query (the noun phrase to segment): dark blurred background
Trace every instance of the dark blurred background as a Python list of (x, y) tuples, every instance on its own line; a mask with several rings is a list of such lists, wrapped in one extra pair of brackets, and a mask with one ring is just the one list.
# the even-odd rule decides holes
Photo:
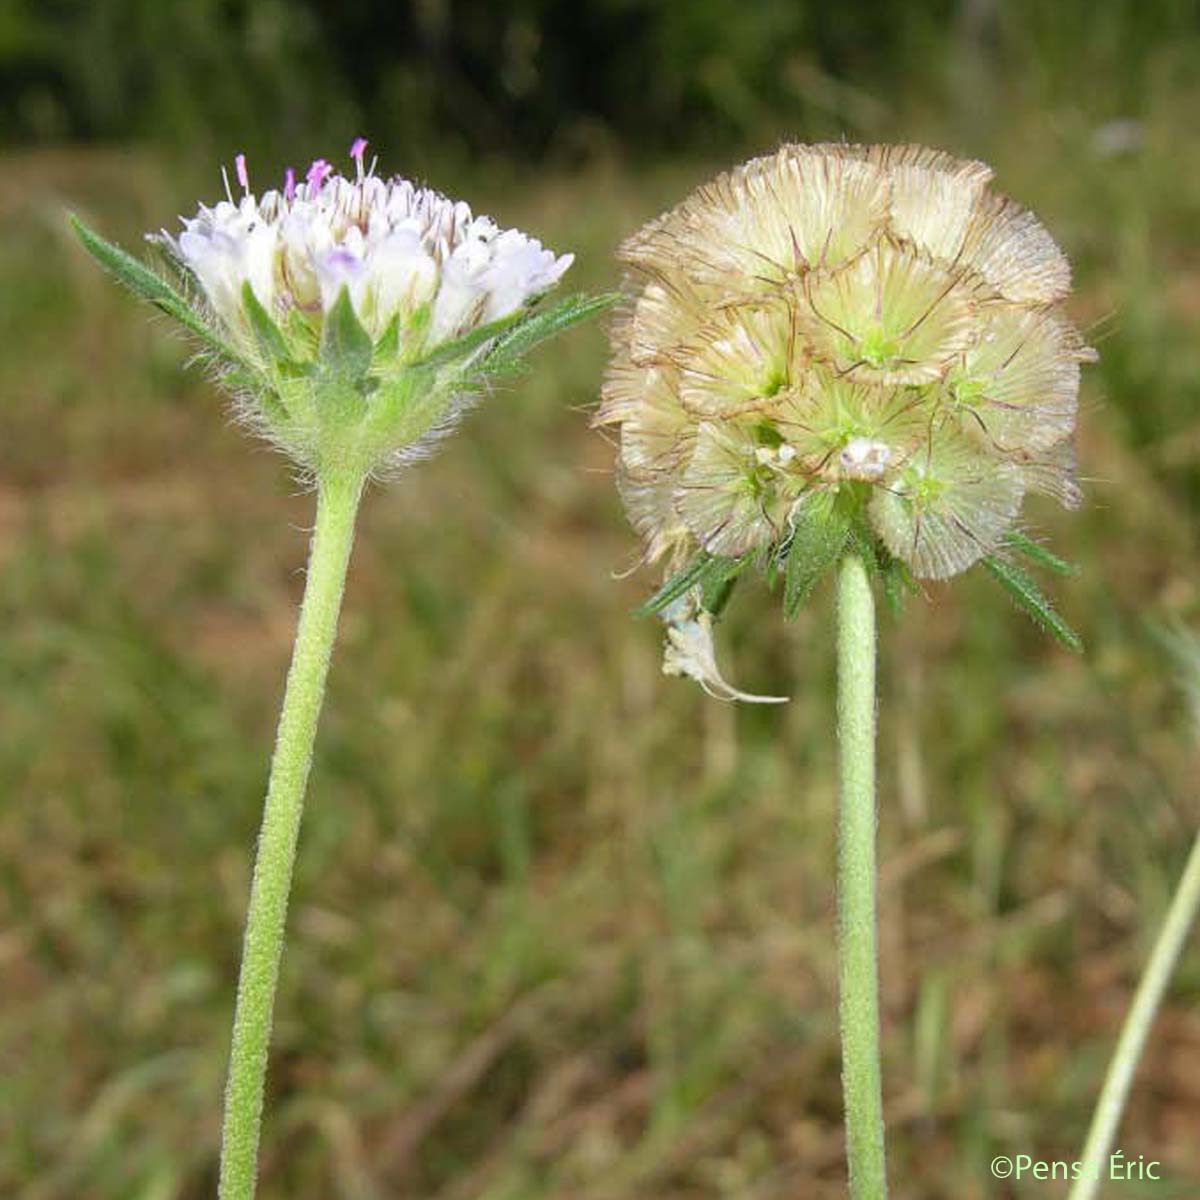
[(386, 5), (363, 0), (178, 0), (167, 5), (150, 0), (8, 0), (0, 17), (1, 133), (12, 143), (149, 140), (225, 151), (227, 135), (264, 147), (344, 140), (346, 128), (367, 127), (382, 144), (439, 155), (458, 153), (534, 160), (585, 155), (605, 146), (642, 156), (666, 152), (732, 150), (783, 135), (860, 132), (887, 126), (899, 108), (923, 103), (989, 129), (1004, 119), (1003, 101), (1082, 104), (1093, 120), (1138, 117), (1154, 93), (1195, 76), (1197, 9), (1192, 1), (944, 0), (900, 5), (876, 0), (841, 5), (704, 0), (675, 4), (654, 0), (532, 0), (511, 4), (442, 0)]
[[(173, 331), (115, 290), (70, 240), (62, 214), (72, 208), (126, 246), (220, 193), (220, 165), (246, 150), (256, 185), (367, 134), (384, 170), (414, 175), (578, 255), (572, 287), (612, 287), (618, 240), (718, 170), (787, 139), (918, 140), (992, 162), (1000, 188), (1038, 211), (1078, 268), (1073, 314), (1103, 355), (1087, 373), (1079, 445), (1089, 504), (1079, 515), (1031, 504), (1029, 530), (1081, 564), (1078, 577), (1046, 583), (1089, 646), (1082, 659), (1063, 654), (975, 574), (929, 592), (883, 629), (880, 822), (886, 1091), (896, 1196), (918, 1200), (1061, 1196), (1062, 1184), (994, 1181), (993, 1155), (1076, 1156), (1113, 1039), (1200, 816), (1194, 729), (1146, 619), (1200, 622), (1200, 11), (1195, 0), (970, 0), (917, 3), (718, 0), (375, 4), (360, 0), (0, 0), (0, 1195), (29, 1200), (196, 1200), (213, 1194), (221, 1082), (253, 840), (295, 614), (311, 504), (278, 458), (243, 437)], [(365, 1200), (820, 1200), (843, 1195), (832, 916), (833, 739), (829, 592), (788, 627), (762, 590), (742, 588), (721, 631), (730, 677), (747, 688), (795, 697), (782, 711), (729, 708), (659, 674), (659, 629), (629, 614), (653, 578), (615, 578), (636, 556), (610, 483), (611, 448), (587, 427), (605, 356), (599, 325), (542, 351), (529, 377), (487, 401), (437, 459), (367, 499), (306, 815), (272, 1065), (262, 1197)], [(1122, 1197), (1200, 1195), (1200, 957), (1192, 943), (1156, 1029), (1118, 1146), (1163, 1163), (1164, 1183), (1119, 1185)]]

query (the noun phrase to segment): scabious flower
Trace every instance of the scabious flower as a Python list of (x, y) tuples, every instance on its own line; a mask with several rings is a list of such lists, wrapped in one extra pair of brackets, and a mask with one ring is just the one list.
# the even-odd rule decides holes
[[(252, 370), (244, 410), (254, 424), (283, 446), (304, 466), (317, 471), (329, 455), (363, 459), (373, 470), (410, 459), (451, 422), (478, 391), (464, 366), (477, 361), (488, 341), (470, 335), (496, 329), (554, 287), (574, 257), (558, 256), (518, 230), (501, 230), (488, 216), (474, 216), (468, 206), (398, 177), (386, 180), (364, 167), (365, 140), (359, 138), (350, 149), (356, 169), (352, 178), (341, 177), (324, 159), (315, 160), (299, 183), (289, 168), (282, 188), (256, 196), (251, 190), (244, 156), (236, 156), (236, 176), (242, 194), (199, 209), (178, 234), (150, 235), (199, 286), (214, 321)], [(412, 369), (439, 351), (443, 369), (435, 372)], [(449, 355), (443, 349), (466, 338), (465, 354)], [(341, 426), (342, 437), (331, 436), (330, 417)]]
[[(630, 519), (645, 541), (645, 559), (696, 580), (690, 608), (671, 622), (698, 620), (704, 578), (729, 579), (751, 560), (793, 581), (792, 600), (803, 595), (852, 538), (903, 578), (949, 578), (997, 550), (1018, 519), (1025, 493), (1046, 492), (1068, 507), (1078, 506), (1073, 439), (1081, 363), (1095, 358), (1061, 309), (1070, 287), (1069, 263), (1034, 215), (990, 190), (990, 168), (920, 146), (789, 145), (716, 178), (630, 238), (619, 252), (628, 269), (626, 302), (612, 329), (613, 354), (596, 423), (619, 429), (618, 484)], [(731, 692), (700, 653), (682, 657), (673, 635), (666, 669), (693, 675), (722, 695)]]
[(246, 311), (244, 288), (249, 285), (262, 308), (285, 330), (291, 323), (316, 333), (345, 288), (358, 321), (377, 340), (395, 325), (409, 354), (508, 314), (552, 288), (573, 261), (573, 255), (558, 256), (518, 230), (501, 230), (488, 216), (474, 217), (469, 206), (397, 177), (385, 181), (363, 165), (366, 142), (360, 138), (350, 148), (357, 170), (354, 178), (341, 177), (322, 159), (315, 161), (299, 184), (289, 168), (283, 187), (257, 196), (251, 191), (244, 155), (235, 158), (240, 197), (200, 206), (196, 217), (182, 219), (182, 233), (153, 235), (198, 282), (217, 316), (250, 353), (255, 349), (255, 324)]
[(236, 157), (237, 201), (226, 183), (227, 199), (184, 220), (182, 232), (153, 235), (185, 280), (185, 292), (72, 216), (70, 220), (86, 249), (126, 287), (183, 325), (238, 398), (242, 416), (294, 459), (316, 491), (316, 509), (301, 609), (278, 729), (251, 885), (225, 1096), (218, 1191), (223, 1200), (253, 1200), (271, 1025), (286, 925), (286, 912), (307, 781), (359, 510), (369, 477), (409, 460), (450, 424), (470, 398), (519, 366), (528, 349), (611, 304), (614, 296), (572, 297), (546, 308), (537, 304), (573, 261), (438, 194), (400, 179), (385, 181), (363, 166), (366, 143), (361, 137), (350, 147), (356, 176), (344, 179), (319, 159), (299, 184), (289, 169), (281, 190), (252, 193), (244, 156)]
[(385, 180), (364, 164), (366, 140), (357, 138), (349, 152), (355, 168), (347, 178), (319, 158), (299, 181), (289, 168), (281, 188), (253, 193), (244, 155), (235, 157), (237, 197), (226, 179), (226, 198), (182, 220), (182, 230), (148, 235), (166, 254), (189, 287), (186, 297), (77, 222), (86, 246), (128, 286), (178, 319), (196, 335), (239, 401), (239, 413), (314, 477), (327, 469), (377, 473), (420, 454), (527, 347), (606, 303), (608, 299), (567, 301), (550, 311), (532, 309), (570, 267), (573, 255), (557, 255), (529, 236), (472, 213), (468, 206), (398, 177)]

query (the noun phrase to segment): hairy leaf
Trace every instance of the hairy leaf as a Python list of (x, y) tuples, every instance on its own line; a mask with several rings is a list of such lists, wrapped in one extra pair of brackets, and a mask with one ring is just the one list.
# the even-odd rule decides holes
[(436, 368), (467, 358), (476, 351), (525, 320), (531, 319), (524, 309), (491, 322), (480, 325), (459, 336), (440, 343), (427, 354), (409, 365), (414, 370)]
[(1024, 569), (1009, 558), (992, 553), (981, 560), (985, 566), (1014, 600), (1038, 624), (1067, 648), (1078, 653), (1082, 652), (1083, 644), (1080, 638), (1055, 609), (1033, 579)]
[(1035, 563), (1063, 576), (1071, 576), (1078, 573), (1078, 567), (1055, 554), (1038, 543), (1015, 530), (1009, 532), (1005, 538), (1005, 546), (1014, 551), (1021, 553)]
[(793, 619), (810, 596), (816, 585), (841, 556), (851, 535), (851, 524), (832, 493), (821, 492), (812, 496), (797, 508), (792, 518), (792, 535), (788, 546), (783, 601), (784, 619)]
[(84, 247), (100, 265), (136, 296), (150, 303), (176, 320), (225, 359), (244, 367), (249, 367), (240, 353), (222, 339), (200, 318), (184, 296), (157, 274), (123, 249), (108, 241), (91, 229), (76, 214), (68, 214), (68, 221)]
[(737, 558), (713, 557), (700, 582), (702, 608), (715, 616), (719, 616), (728, 603), (737, 580), (753, 559), (753, 552)]
[(666, 580), (656, 592), (635, 610), (636, 616), (648, 616), (660, 612), (693, 588), (700, 588), (702, 607), (711, 612), (717, 613), (728, 599), (728, 593), (737, 577), (750, 563), (753, 555), (746, 555), (736, 558), (712, 555), (702, 550), (680, 570)]
[(572, 296), (549, 308), (534, 312), (499, 338), (485, 357), (482, 365), (486, 374), (501, 373), (515, 368), (527, 352), (538, 344), (608, 308), (620, 298), (617, 293), (604, 293), (594, 296)]
[(904, 562), (889, 555), (881, 564), (884, 599), (893, 618), (898, 619), (902, 614), (904, 601), (907, 594), (918, 590), (909, 570)]

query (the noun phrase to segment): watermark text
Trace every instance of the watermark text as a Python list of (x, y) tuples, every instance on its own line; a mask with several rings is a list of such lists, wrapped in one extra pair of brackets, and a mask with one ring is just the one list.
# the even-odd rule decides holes
[[(991, 1175), (998, 1179), (1053, 1181), (1077, 1181), (1094, 1172), (1082, 1161), (1038, 1159), (1024, 1153), (1010, 1156), (998, 1155), (990, 1162)], [(1119, 1150), (1113, 1152), (1093, 1174), (1097, 1180), (1113, 1182), (1134, 1182), (1157, 1181), (1162, 1179), (1162, 1162), (1139, 1155), (1129, 1157)]]

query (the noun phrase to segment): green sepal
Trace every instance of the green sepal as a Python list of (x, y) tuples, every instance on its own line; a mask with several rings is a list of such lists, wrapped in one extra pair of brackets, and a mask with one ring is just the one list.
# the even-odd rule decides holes
[(76, 214), (68, 213), (67, 219), (83, 246), (95, 260), (133, 294), (176, 320), (213, 350), (232, 363), (252, 369), (239, 352), (217, 335), (196, 312), (187, 299), (156, 273), (127, 252), (94, 232)]
[(992, 553), (982, 559), (984, 565), (1013, 599), (1035, 622), (1067, 648), (1077, 653), (1083, 653), (1083, 641), (1064, 620), (1028, 573), (1010, 558)]
[(242, 285), (242, 303), (255, 338), (263, 352), (274, 364), (283, 364), (291, 361), (290, 351), (281, 331), (258, 299), (248, 279)]
[(1073, 576), (1078, 574), (1078, 567), (1050, 551), (1041, 544), (1014, 530), (1009, 532), (1004, 539), (1005, 547), (1022, 554), (1036, 564), (1062, 576)]
[(702, 549), (677, 572), (666, 580), (655, 593), (634, 610), (634, 615), (641, 617), (655, 615), (694, 588), (700, 588), (702, 607), (714, 612), (713, 606), (720, 607), (728, 597), (722, 595), (751, 560), (752, 555), (744, 555), (736, 558), (712, 555)]
[(792, 532), (788, 543), (784, 583), (783, 608), (785, 619), (793, 619), (807, 600), (817, 584), (841, 557), (851, 537), (852, 529), (851, 519), (837, 502), (836, 493), (824, 491), (816, 493), (796, 508), (791, 517)]
[(320, 349), (322, 363), (328, 371), (355, 385), (364, 379), (372, 364), (374, 346), (371, 338), (360, 322), (354, 310), (347, 287), (343, 285), (334, 304), (325, 316)]
[(375, 355), (382, 360), (391, 359), (398, 355), (399, 345), (399, 313), (395, 313), (387, 326), (375, 344), (374, 351)]

